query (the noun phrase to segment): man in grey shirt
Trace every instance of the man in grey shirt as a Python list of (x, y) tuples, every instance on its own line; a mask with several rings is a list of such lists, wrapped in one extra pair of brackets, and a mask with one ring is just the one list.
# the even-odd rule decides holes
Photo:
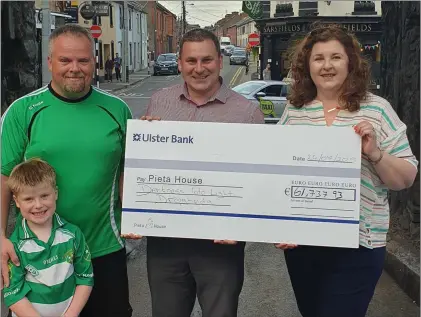
[[(238, 299), (243, 285), (244, 275), (244, 242), (230, 241), (147, 237), (147, 260), (148, 276), (152, 299), (153, 317), (190, 317), (197, 295), (202, 309), (203, 317), (237, 317)], [(195, 29), (185, 34), (180, 43), (179, 67), (185, 83), (162, 90), (152, 96), (146, 114), (142, 119), (150, 120), (157, 119), (177, 121), (214, 122), (264, 124), (264, 116), (259, 107), (227, 87), (220, 76), (223, 61), (218, 40), (214, 34), (202, 29)]]

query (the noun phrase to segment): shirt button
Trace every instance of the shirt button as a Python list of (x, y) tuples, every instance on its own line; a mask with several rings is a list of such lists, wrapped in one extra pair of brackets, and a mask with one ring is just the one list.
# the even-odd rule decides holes
[(372, 244), (371, 240), (368, 240), (368, 245), (371, 246)]

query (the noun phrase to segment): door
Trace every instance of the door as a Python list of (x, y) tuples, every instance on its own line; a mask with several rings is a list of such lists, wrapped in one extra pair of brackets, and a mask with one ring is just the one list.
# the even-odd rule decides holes
[(286, 97), (288, 92), (287, 85), (277, 84), (274, 84), (263, 87), (260, 91), (266, 95), (263, 97), (259, 98), (259, 105), (261, 109), (265, 116), (265, 122), (270, 121), (277, 122), (282, 115), (284, 111), (287, 101)]

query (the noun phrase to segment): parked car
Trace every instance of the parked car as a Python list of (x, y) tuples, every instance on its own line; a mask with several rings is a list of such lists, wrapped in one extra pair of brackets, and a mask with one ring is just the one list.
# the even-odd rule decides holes
[(246, 98), (255, 103), (260, 107), (265, 116), (265, 123), (277, 123), (284, 112), (287, 101), (287, 96), (289, 89), (289, 84), (285, 82), (272, 80), (265, 81), (261, 80), (252, 80), (254, 81), (249, 81), (234, 87), (232, 89)]
[(234, 65), (232, 64), (239, 65), (246, 65), (248, 62), (248, 55), (246, 50), (244, 49), (235, 49), (230, 57), (230, 65)]
[(153, 74), (154, 76), (164, 74), (172, 74), (176, 75), (179, 73), (177, 59), (177, 54), (175, 53), (168, 53), (159, 55), (154, 64), (154, 69)]
[(226, 47), (225, 45), (224, 55), (229, 56), (231, 56), (235, 48), (235, 46), (233, 45), (227, 45)]

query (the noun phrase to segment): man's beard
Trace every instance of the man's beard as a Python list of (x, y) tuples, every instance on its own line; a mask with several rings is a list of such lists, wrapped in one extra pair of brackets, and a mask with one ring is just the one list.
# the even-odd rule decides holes
[(85, 89), (85, 82), (83, 81), (80, 82), (72, 84), (74, 85), (69, 84), (65, 84), (64, 86), (64, 90), (69, 93), (79, 93), (84, 91)]

